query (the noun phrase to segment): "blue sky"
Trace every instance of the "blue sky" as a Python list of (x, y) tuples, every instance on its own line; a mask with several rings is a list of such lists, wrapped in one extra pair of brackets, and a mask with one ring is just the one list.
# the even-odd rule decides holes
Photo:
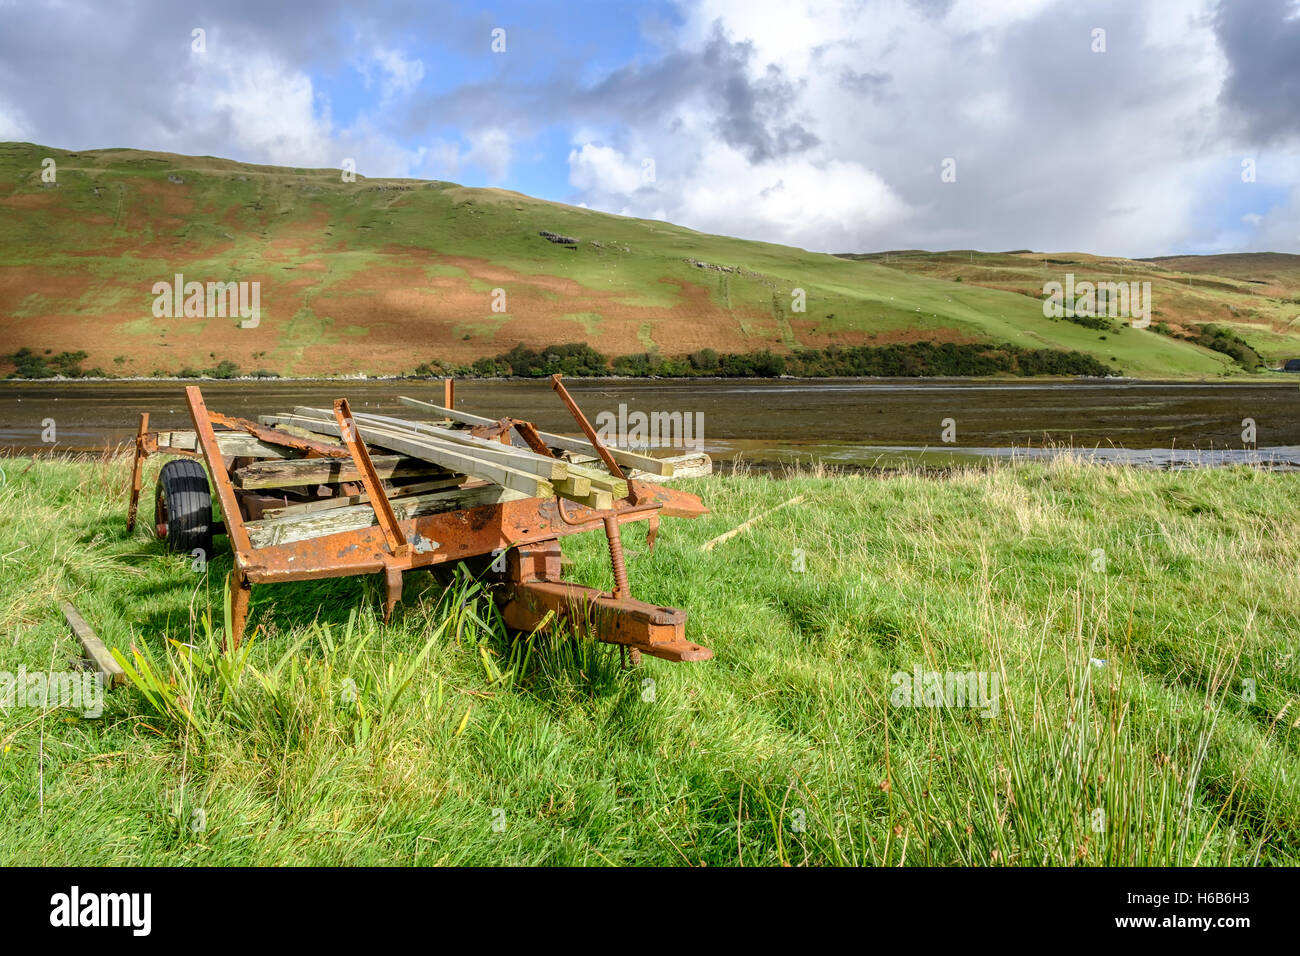
[[(0, 0), (0, 138), (82, 149), (120, 145), (292, 166), (336, 166), (351, 158), (363, 175), (450, 179), (723, 233), (829, 251), (923, 248), (1035, 249), (1143, 256), (1193, 252), (1300, 251), (1300, 4), (1295, 0), (1093, 0), (726, 0), (475, 4), (443, 0), (381, 0), (377, 3), (229, 0), (214, 6), (159, 0), (39, 3)], [(1256, 163), (1255, 181), (1240, 179), (1246, 159)], [(504, 30), (505, 51), (491, 49), (496, 29)], [(203, 29), (203, 49), (194, 50), (193, 30)]]

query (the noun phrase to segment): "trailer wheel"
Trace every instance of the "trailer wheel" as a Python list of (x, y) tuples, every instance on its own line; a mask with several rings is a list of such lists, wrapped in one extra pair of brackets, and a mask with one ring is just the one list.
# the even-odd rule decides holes
[(189, 459), (178, 459), (167, 462), (161, 470), (156, 487), (155, 506), (155, 528), (158, 539), (165, 541), (168, 550), (175, 553), (192, 554), (195, 549), (201, 549), (205, 560), (212, 555), (212, 510), (210, 486), (203, 466), (197, 461)]

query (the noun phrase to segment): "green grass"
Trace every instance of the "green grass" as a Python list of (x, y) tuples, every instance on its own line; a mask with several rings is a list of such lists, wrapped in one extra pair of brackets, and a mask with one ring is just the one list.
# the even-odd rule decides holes
[[(378, 582), (350, 579), (256, 588), (246, 656), (219, 651), (226, 554), (196, 573), (188, 557), (166, 555), (144, 530), (124, 533), (127, 461), (0, 460), (0, 670), (64, 668), (78, 653), (56, 603), (69, 597), (109, 644), (162, 682), (113, 692), (100, 719), (14, 708), (0, 715), (0, 858), (11, 864), (975, 864), (1297, 864), (1300, 860), (1297, 621), (1300, 488), (1294, 476), (1235, 469), (1156, 473), (1063, 462), (880, 477), (803, 472), (784, 480), (740, 475), (687, 482), (713, 510), (703, 520), (665, 522), (653, 555), (635, 527), (623, 531), (635, 594), (690, 611), (689, 635), (717, 652), (711, 663), (619, 668), (617, 651), (579, 638), (511, 645), (471, 580), (444, 594), (425, 573), (409, 575), (405, 599), (389, 626), (377, 621)], [(969, 709), (891, 705), (891, 675), (923, 670), (995, 672), (1004, 690), (993, 718)], [(599, 535), (566, 539), (572, 578), (607, 588), (610, 575)], [(701, 543), (798, 494), (807, 496), (705, 554)]]
[[(1083, 351), (1128, 376), (1180, 378), (1243, 374), (1225, 357), (1195, 344), (1124, 326), (1109, 335), (1042, 316), (1042, 282), (1069, 268), (1093, 278), (1121, 276), (1092, 262), (1047, 267), (1033, 256), (941, 253), (856, 261), (775, 244), (704, 234), (664, 222), (618, 216), (493, 189), (473, 189), (442, 182), (365, 179), (345, 184), (336, 170), (296, 170), (130, 150), (65, 151), (26, 143), (0, 143), (0, 268), (31, 268), (39, 274), (0, 299), (0, 333), (19, 346), (92, 351), (92, 365), (110, 366), (96, 351), (111, 333), (114, 355), (129, 350), (125, 373), (147, 374), (165, 360), (174, 369), (198, 363), (215, 347), (239, 341), (236, 320), (154, 319), (151, 285), (180, 271), (190, 279), (256, 279), (264, 284), (258, 347), (269, 354), (264, 365), (283, 374), (356, 371), (355, 329), (337, 327), (329, 305), (337, 296), (380, 294), (365, 281), (391, 267), (421, 270), (429, 279), (449, 277), (482, 295), (482, 314), (445, 314), (434, 294), (413, 313), (428, 325), (502, 321), (489, 310), (489, 291), (499, 284), (555, 301), (556, 293), (530, 280), (558, 277), (644, 313), (587, 312), (580, 321), (594, 347), (614, 356), (630, 349), (617, 330), (631, 322), (639, 347), (674, 355), (684, 352), (660, 309), (684, 310), (695, 288), (721, 311), (701, 312), (696, 329), (718, 350), (746, 352), (912, 340), (918, 337)], [(1300, 351), (1297, 309), (1288, 298), (1300, 295), (1291, 266), (1277, 267), (1265, 292), (1247, 280), (1222, 279), (1189, 298), (1169, 267), (1124, 260), (1126, 279), (1155, 277), (1156, 320), (1177, 321), (1184, 316), (1231, 325), (1275, 361)], [(477, 334), (453, 356), (412, 350), (411, 338), (381, 327), (366, 331), (392, 346), (390, 359), (367, 357), (369, 373), (404, 372), (430, 359), (469, 361), (507, 351), (516, 341)], [(573, 320), (527, 316), (533, 346), (573, 340)], [(20, 321), (29, 315), (77, 316), (79, 324), (59, 342), (41, 340), (41, 323)], [(538, 238), (539, 229), (580, 237), (576, 253)], [(439, 258), (449, 255), (483, 261), (487, 270), (479, 276)], [(58, 161), (58, 186), (40, 181), (41, 159)], [(691, 266), (686, 257), (741, 270), (726, 273)], [(806, 292), (806, 312), (792, 312), (792, 291)], [(286, 283), (310, 277), (309, 288), (289, 290)], [(323, 272), (302, 268), (323, 261)]]

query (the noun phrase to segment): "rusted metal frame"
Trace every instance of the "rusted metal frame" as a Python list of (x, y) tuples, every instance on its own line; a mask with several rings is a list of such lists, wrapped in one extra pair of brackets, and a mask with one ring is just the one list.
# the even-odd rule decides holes
[[(613, 457), (601, 442), (596, 432), (579, 407), (562, 384), (560, 373), (551, 375), (552, 386), (571, 413), (589, 441), (612, 475), (626, 481), (627, 477)], [(629, 482), (629, 495), (634, 496)]]
[(614, 514), (619, 516), (619, 520), (623, 522), (627, 521), (626, 515), (644, 512), (653, 513), (663, 508), (663, 502), (652, 501), (610, 511), (591, 513), (594, 509), (583, 509), (583, 506), (576, 506), (581, 510), (585, 510), (588, 514), (580, 514), (575, 518), (571, 518), (567, 512), (568, 503), (557, 495), (554, 501), (558, 516), (565, 525), (584, 530), (594, 526), (595, 521), (604, 521), (609, 515)]
[[(602, 529), (606, 513), (566, 501), (562, 507), (552, 499), (522, 499), (402, 519), (401, 526), (409, 541), (418, 535), (441, 543), (435, 552), (414, 552), (403, 559), (407, 568), (423, 567), (565, 535)], [(385, 542), (381, 528), (371, 527), (256, 549), (253, 560), (245, 564), (252, 581), (298, 580), (382, 571)], [(650, 486), (647, 503), (613, 511), (621, 525), (662, 515), (693, 518), (708, 512), (696, 496), (663, 486)]]
[(127, 530), (128, 534), (133, 532), (137, 514), (139, 495), (141, 490), (143, 461), (149, 453), (146, 446), (146, 441), (149, 435), (148, 429), (149, 413), (143, 411), (140, 416), (138, 433), (135, 442), (132, 477), (127, 520)]
[(600, 641), (671, 661), (702, 661), (713, 657), (711, 650), (687, 640), (683, 634), (687, 617), (685, 611), (657, 606), (633, 599), (612, 597), (592, 588), (562, 581), (524, 581), (506, 585), (500, 599), (503, 618), (511, 629), (526, 631), (535, 629), (551, 614), (560, 621), (574, 627), (588, 629)]
[(557, 581), (562, 578), (563, 568), (563, 556), (559, 537), (552, 537), (510, 548), (507, 553), (506, 576), (509, 581), (516, 583), (528, 581)]
[[(583, 520), (562, 521), (552, 499), (523, 499), (404, 519), (400, 523), (409, 540), (419, 535), (441, 543), (436, 551), (412, 552), (400, 560), (384, 556), (384, 536), (377, 526), (257, 549), (245, 569), (254, 582), (303, 580), (383, 571), (388, 562), (409, 570), (544, 541), (559, 536), (601, 529), (607, 513), (579, 506)], [(612, 512), (620, 524), (644, 520), (657, 510), (649, 505)]]
[(620, 533), (620, 526), (616, 516), (607, 514), (603, 520), (604, 529), (607, 539), (614, 580), (613, 597), (622, 599), (631, 597)]
[(384, 613), (384, 622), (390, 621), (394, 608), (401, 598), (404, 582), (402, 568), (385, 556), (380, 555), (384, 560), (385, 590)]
[(231, 632), (228, 636), (233, 648), (237, 650), (241, 644), (246, 625), (249, 606), (251, 602), (251, 580), (236, 560), (229, 576), (229, 595), (231, 607)]
[(455, 383), (453, 378), (445, 378), (443, 383), (444, 385), (444, 396), (443, 407), (450, 409), (455, 409)]
[(368, 451), (360, 437), (347, 400), (341, 397), (334, 402), (334, 413), (343, 439), (361, 476), (363, 485), (387, 543), (389, 552), (396, 558), (405, 558), (410, 552), (410, 547), (395, 515), (389, 500), (375, 470)]
[(534, 453), (547, 457), (556, 457), (551, 450), (541, 438), (535, 426), (530, 422), (513, 419), (508, 419), (516, 431)]
[(217, 442), (205, 401), (198, 386), (186, 386), (186, 395), (198, 442), (205, 459), (223, 511), (227, 536), (230, 540), (237, 563), (246, 563), (252, 547), (229, 474)]
[(508, 433), (512, 427), (510, 419), (504, 418), (489, 424), (472, 426), (469, 430), (470, 435), (477, 438), (500, 441), (504, 444), (510, 444)]
[(248, 420), (209, 411), (209, 418), (215, 423), (246, 432), (259, 440), (305, 452), (307, 457), (349, 458), (349, 453), (346, 449), (311, 440), (290, 435), (283, 431)]

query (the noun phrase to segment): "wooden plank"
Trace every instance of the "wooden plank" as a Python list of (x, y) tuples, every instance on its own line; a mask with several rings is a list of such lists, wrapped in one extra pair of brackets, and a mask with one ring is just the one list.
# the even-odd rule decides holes
[(304, 456), (335, 457), (345, 458), (350, 456), (346, 449), (340, 448), (336, 442), (320, 442), (317, 435), (309, 439), (291, 436), (283, 430), (268, 426), (239, 417), (226, 415), (208, 410), (209, 417), (214, 425), (220, 425), (237, 433), (241, 432), (270, 445), (278, 447), (286, 447)]
[[(370, 499), (366, 493), (341, 496), (263, 510), (262, 518), (269, 519), (295, 515), (321, 512), (348, 506), (367, 503)], [(436, 490), (444, 490), (459, 486), (464, 479), (460, 476), (453, 477), (388, 488), (385, 492), (391, 501)]]
[(80, 641), (87, 656), (97, 671), (103, 675), (106, 688), (125, 683), (126, 677), (124, 670), (112, 656), (103, 643), (72, 604), (64, 601), (61, 606), (65, 618)]
[(584, 498), (592, 492), (592, 485), (591, 480), (583, 476), (571, 475), (562, 480), (555, 483), (556, 492), (565, 498), (576, 499)]
[[(551, 482), (538, 476), (504, 465), (478, 458), (467, 449), (460, 451), (458, 446), (414, 433), (378, 428), (372, 425), (358, 423), (358, 433), (365, 442), (428, 461), (453, 471), (490, 481), (530, 497), (552, 497), (555, 488)], [(302, 416), (293, 416), (293, 423), (327, 434), (339, 435), (338, 422), (322, 421)]]
[[(337, 440), (316, 434), (307, 429), (286, 425), (278, 425), (274, 427), (284, 431), (288, 436), (317, 441), (329, 445), (333, 445), (343, 449), (343, 444)], [(260, 422), (263, 424), (269, 424), (266, 422)]]
[[(261, 462), (243, 467), (232, 474), (233, 483), (242, 489), (254, 489), (284, 487), (299, 487), (360, 481), (360, 476), (351, 460), (316, 458), (287, 460), (279, 462)], [(431, 463), (400, 455), (372, 456), (376, 472), (381, 479), (388, 479), (446, 474), (446, 470)]]
[(557, 460), (555, 455), (541, 455), (522, 445), (494, 438), (489, 438), (476, 435), (469, 430), (452, 428), (450, 420), (442, 422), (430, 422), (376, 415), (366, 413), (365, 417), (373, 420), (376, 424), (385, 425), (420, 431), (429, 435), (458, 443), (480, 447), (485, 446), (524, 457), (535, 457), (551, 461)]
[[(613, 498), (620, 499), (627, 497), (628, 491), (627, 482), (616, 478), (599, 467), (589, 467), (584, 464), (569, 462), (568, 467), (571, 475), (587, 478), (593, 488), (610, 492)], [(594, 461), (599, 466), (599, 458)]]
[[(660, 483), (680, 478), (707, 477), (713, 473), (713, 461), (706, 452), (694, 452), (673, 456), (666, 456), (662, 461), (673, 463), (674, 471), (672, 475), (665, 477), (631, 468), (627, 473), (630, 479)], [(574, 470), (589, 466), (600, 466), (600, 460), (594, 456), (570, 453), (570, 473), (583, 473)]]
[[(664, 460), (642, 455), (612, 446), (607, 446), (614, 460), (621, 465), (642, 470), (665, 477), (670, 477), (673, 472), (672, 464)], [(399, 397), (397, 401), (409, 407), (420, 408), (463, 423), (474, 425), (495, 424), (494, 420), (406, 397)], [(595, 455), (595, 448), (586, 440), (542, 432), (537, 433), (548, 446)]]
[[(472, 454), (539, 475), (553, 481), (556, 494), (576, 502), (590, 505), (592, 501), (605, 501), (605, 497), (590, 498), (592, 491), (607, 492), (610, 501), (628, 496), (627, 483), (599, 469), (576, 466), (556, 458), (543, 456), (526, 449), (516, 448), (448, 428), (395, 418), (364, 413), (353, 413), (358, 425), (372, 423), (379, 427), (388, 424), (396, 431), (407, 431), (460, 444), (472, 450)], [(294, 414), (306, 415), (326, 421), (324, 410), (297, 407)], [(573, 475), (568, 473), (575, 469), (580, 473)]]
[[(263, 442), (244, 432), (216, 432), (217, 445), (226, 458), (242, 457), (288, 459), (299, 457), (300, 453), (292, 449)], [(167, 447), (188, 451), (198, 451), (198, 443), (196, 433), (191, 430), (157, 432), (161, 452), (165, 453)]]
[[(248, 523), (246, 527), (254, 547), (261, 548), (371, 527), (377, 523), (373, 510), (368, 503), (319, 513), (296, 515)], [(430, 493), (390, 501), (394, 514), (399, 521), (422, 515), (469, 508), (525, 498), (529, 496), (494, 484), (482, 484), (472, 488)]]
[(634, 469), (627, 474), (629, 478), (642, 481), (661, 482), (680, 478), (703, 477), (710, 476), (713, 472), (713, 463), (711, 458), (708, 454), (702, 452), (669, 457), (663, 460), (673, 463), (673, 474), (666, 477), (653, 474)]
[(611, 493), (603, 490), (593, 489), (589, 494), (583, 497), (575, 497), (571, 499), (576, 503), (581, 504), (596, 510), (608, 510), (612, 508), (614, 499)]
[[(354, 418), (359, 425), (372, 424), (378, 427), (412, 432), (471, 448), (474, 456), (528, 472), (551, 481), (563, 480), (568, 474), (568, 464), (558, 459), (540, 456), (528, 450), (516, 448), (453, 430), (416, 422), (409, 422), (388, 417), (354, 413)], [(295, 414), (304, 414), (307, 409), (297, 408)], [(310, 409), (314, 413), (320, 410)]]

